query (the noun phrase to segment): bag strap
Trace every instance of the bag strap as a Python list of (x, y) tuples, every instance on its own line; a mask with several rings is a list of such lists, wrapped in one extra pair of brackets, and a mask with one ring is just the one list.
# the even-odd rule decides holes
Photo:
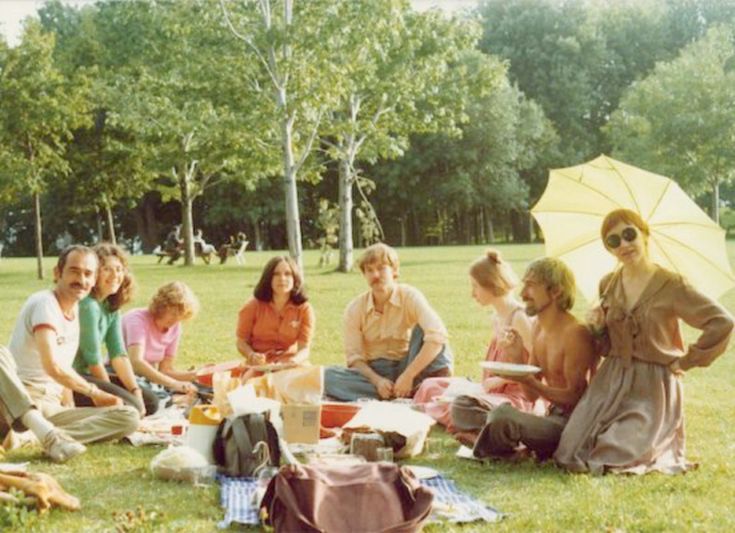
[[(238, 466), (238, 470), (244, 460), (249, 460), (253, 453), (253, 440), (245, 421), (242, 417), (238, 417), (231, 421), (231, 437), (234, 441), (236, 450), (235, 464)], [(238, 475), (244, 475), (241, 471)]]
[(286, 474), (282, 471), (277, 474), (272, 480), (267, 488), (266, 493), (261, 504), (261, 510), (264, 506), (267, 511), (266, 525), (274, 525), (274, 518), (278, 515), (287, 511), (298, 519), (301, 525), (306, 526), (303, 528), (298, 528), (303, 532), (319, 532), (324, 531), (315, 524), (302, 512), (297, 498), (289, 481), (290, 473)]

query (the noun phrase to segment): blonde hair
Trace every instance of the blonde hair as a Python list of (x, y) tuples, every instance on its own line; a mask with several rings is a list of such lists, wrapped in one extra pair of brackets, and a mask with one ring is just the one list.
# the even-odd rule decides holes
[(557, 300), (557, 304), (560, 309), (567, 311), (573, 307), (576, 295), (576, 284), (573, 273), (565, 263), (558, 258), (546, 257), (534, 261), (529, 264), (524, 275), (524, 279), (530, 278), (537, 282), (545, 285), (549, 291), (559, 290), (559, 296)]
[(148, 307), (149, 311), (154, 318), (159, 318), (163, 316), (168, 309), (174, 309), (177, 313), (179, 320), (188, 320), (197, 314), (199, 310), (199, 302), (193, 292), (186, 284), (177, 281), (172, 282), (160, 287), (152, 299)]
[(488, 249), (483, 256), (477, 259), (470, 265), (469, 272), (470, 276), (481, 286), (492, 291), (497, 296), (503, 296), (513, 290), (518, 284), (518, 279), (516, 275), (509, 264), (503, 260), (499, 252), (494, 249)]
[(377, 243), (366, 248), (358, 261), (358, 265), (361, 271), (364, 272), (366, 266), (374, 264), (391, 266), (395, 273), (395, 277), (398, 277), (399, 265), (398, 253), (391, 247), (383, 243)]

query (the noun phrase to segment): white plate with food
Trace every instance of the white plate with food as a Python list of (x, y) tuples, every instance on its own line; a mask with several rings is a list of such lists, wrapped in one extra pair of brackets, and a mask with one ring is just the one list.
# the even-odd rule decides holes
[(499, 376), (516, 377), (520, 377), (532, 375), (539, 373), (542, 369), (539, 367), (534, 365), (520, 364), (492, 361), (481, 361), (480, 366)]

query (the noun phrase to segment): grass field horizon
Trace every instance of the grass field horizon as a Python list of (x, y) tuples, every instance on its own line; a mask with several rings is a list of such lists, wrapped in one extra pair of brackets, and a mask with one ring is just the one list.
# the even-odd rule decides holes
[[(426, 531), (516, 531), (520, 530), (569, 531), (661, 531), (676, 530), (735, 531), (732, 482), (734, 446), (735, 365), (732, 346), (709, 368), (692, 370), (684, 377), (688, 458), (701, 466), (685, 475), (609, 476), (568, 475), (551, 464), (540, 465), (529, 461), (516, 464), (494, 462), (482, 464), (453, 458), (458, 445), (439, 427), (431, 431), (438, 445), (432, 447), (432, 456), (420, 456), (407, 462), (436, 467), (463, 489), (508, 515), (500, 524), (428, 525)], [(55, 511), (46, 517), (27, 520), (26, 528), (41, 531), (215, 531), (222, 517), (217, 486), (199, 488), (155, 480), (147, 466), (160, 447), (136, 448), (119, 444), (90, 445), (88, 453), (62, 466), (43, 461), (37, 448), (8, 453), (4, 461), (32, 460), (31, 469), (50, 473), (82, 501), (82, 511), (75, 513)], [(189, 284), (201, 301), (201, 312), (185, 326), (177, 364), (182, 367), (237, 358), (234, 335), (237, 313), (251, 293), (266, 260), (282, 251), (246, 252), (246, 264), (205, 265), (198, 259), (193, 267), (158, 265), (153, 256), (134, 256), (130, 261), (138, 286), (134, 301), (123, 310), (145, 306), (158, 286), (175, 279)], [(492, 333), (490, 315), (471, 299), (467, 267), (487, 246), (399, 248), (401, 260), (400, 281), (419, 287), (447, 324), (455, 357), (455, 374), (480, 378), (479, 364)], [(304, 252), (308, 295), (316, 311), (317, 321), (311, 359), (314, 364), (343, 364), (341, 315), (348, 301), (367, 288), (359, 272), (336, 273), (333, 266), (317, 267), (318, 251)], [(53, 257), (43, 259), (47, 280), (36, 280), (35, 258), (0, 258), (0, 343), (7, 343), (21, 305), (31, 293), (52, 286)], [(520, 275), (529, 261), (543, 255), (543, 245), (496, 245)], [(731, 313), (735, 310), (735, 291), (730, 291), (720, 300)], [(573, 313), (582, 318), (589, 305), (580, 295)], [(727, 242), (731, 263), (735, 256), (735, 243)], [(696, 332), (684, 327), (686, 341), (695, 338)]]

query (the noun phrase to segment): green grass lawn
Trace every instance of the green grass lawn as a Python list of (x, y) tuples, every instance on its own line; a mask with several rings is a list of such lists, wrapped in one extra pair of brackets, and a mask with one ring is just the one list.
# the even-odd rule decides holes
[[(731, 349), (708, 369), (694, 369), (685, 376), (688, 458), (701, 464), (699, 469), (676, 477), (654, 474), (641, 477), (569, 475), (548, 464), (480, 464), (453, 458), (458, 445), (439, 428), (433, 429), (432, 457), (417, 457), (411, 462), (433, 466), (457, 482), (458, 486), (507, 514), (507, 518), (497, 525), (429, 526), (427, 531), (521, 531), (525, 530), (608, 531), (735, 530), (733, 475), (735, 448), (735, 363)], [(6, 460), (32, 460), (32, 469), (49, 472), (82, 501), (81, 513), (53, 512), (47, 517), (25, 519), (24, 530), (57, 531), (214, 531), (222, 515), (217, 486), (198, 488), (153, 479), (147, 466), (159, 447), (137, 449), (119, 444), (92, 445), (86, 454), (64, 466), (43, 461), (39, 449), (9, 453)], [(139, 285), (133, 306), (144, 306), (159, 285), (174, 279), (189, 283), (201, 300), (201, 314), (186, 325), (180, 352), (180, 366), (237, 358), (234, 333), (238, 309), (251, 294), (263, 265), (273, 253), (247, 253), (247, 265), (197, 265), (192, 268), (158, 265), (152, 257), (135, 257), (131, 263)], [(484, 247), (402, 248), (401, 280), (420, 288), (443, 318), (450, 333), (458, 375), (481, 376), (477, 362), (483, 357), (491, 333), (489, 315), (471, 299), (466, 267)], [(306, 252), (307, 286), (318, 317), (312, 359), (317, 364), (344, 363), (341, 351), (341, 316), (346, 303), (366, 286), (359, 273), (341, 274), (317, 266), (317, 253)], [(33, 292), (50, 286), (52, 258), (44, 261), (49, 281), (35, 281), (35, 264), (33, 259), (1, 259), (0, 264), (0, 342), (7, 342), (21, 304)], [(543, 254), (541, 245), (511, 245), (499, 247), (520, 274), (530, 260)], [(735, 310), (735, 290), (722, 299), (729, 310)], [(580, 297), (574, 312), (583, 317), (587, 303)], [(729, 245), (731, 259), (735, 253), (735, 246)], [(686, 330), (688, 340), (694, 332)]]

